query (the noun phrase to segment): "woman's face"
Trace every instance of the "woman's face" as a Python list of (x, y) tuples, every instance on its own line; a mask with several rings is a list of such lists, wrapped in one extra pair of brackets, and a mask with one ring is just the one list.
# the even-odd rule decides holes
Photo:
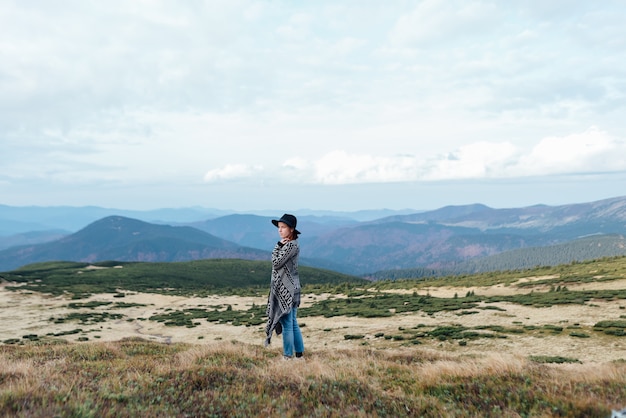
[(286, 224), (282, 222), (278, 222), (278, 232), (281, 239), (290, 238), (292, 234), (293, 228), (290, 227)]

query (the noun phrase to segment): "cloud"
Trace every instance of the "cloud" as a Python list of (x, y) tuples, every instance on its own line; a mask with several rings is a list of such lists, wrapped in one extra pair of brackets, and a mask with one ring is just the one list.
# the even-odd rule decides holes
[(626, 171), (626, 141), (618, 139), (595, 127), (593, 127), (584, 132), (560, 137), (556, 136), (546, 137), (533, 147), (530, 153), (521, 157), (516, 169), (512, 170), (513, 174), (517, 173), (521, 175), (544, 175), (578, 173), (611, 172)]
[(263, 172), (263, 166), (253, 166), (242, 164), (229, 164), (221, 168), (209, 170), (204, 177), (205, 182), (211, 183), (212, 182), (231, 181), (236, 180), (253, 178), (258, 173)]
[[(510, 178), (623, 170), (625, 83), (623, 68), (626, 35), (625, 8), (616, 0), (597, 2), (533, 1), (505, 5), (491, 0), (428, 0), (361, 5), (357, 2), (261, 2), (249, 0), (190, 2), (103, 2), (68, 0), (60, 4), (45, 2), (6, 2), (0, 13), (0, 178), (46, 180), (68, 183), (88, 180), (95, 191), (105, 180), (136, 186), (153, 183), (179, 189), (197, 183), (254, 188), (260, 181), (310, 185), (374, 185), (383, 188), (391, 183)], [(24, 195), (36, 196), (39, 191), (25, 189)], [(591, 125), (607, 130), (586, 130)]]
[(313, 163), (314, 170), (312, 179), (314, 183), (329, 184), (374, 183), (404, 181), (417, 175), (415, 171), (417, 167), (415, 158), (411, 156), (404, 156), (382, 157), (368, 155), (350, 154), (344, 151), (332, 151)]
[(506, 176), (506, 171), (509, 166), (515, 163), (515, 159), (519, 153), (518, 148), (512, 144), (507, 142), (499, 143), (486, 142), (482, 141), (464, 146), (453, 152), (447, 155), (434, 158), (429, 165), (428, 169), (424, 175), (419, 179), (414, 180), (450, 180), (488, 178)]
[(293, 173), (304, 172), (310, 170), (311, 164), (309, 161), (304, 158), (300, 157), (294, 157), (288, 159), (282, 164), (282, 168), (289, 171)]
[(536, 177), (548, 175), (591, 174), (602, 172), (626, 172), (626, 143), (593, 126), (584, 132), (560, 137), (554, 136), (543, 138), (535, 145), (525, 150), (509, 142), (495, 142), (481, 141), (466, 145), (448, 153), (420, 158), (413, 155), (378, 156), (366, 154), (350, 153), (343, 150), (330, 151), (314, 161), (297, 156), (287, 159), (280, 168), (272, 171), (259, 166), (252, 167), (241, 164), (228, 165), (222, 168), (210, 170), (205, 177), (205, 181), (212, 182), (226, 181), (234, 179), (255, 178), (262, 176), (286, 183), (302, 182), (308, 184), (332, 185), (407, 182), (425, 182), (451, 180), (513, 178)]
[(426, 0), (418, 3), (413, 11), (399, 18), (390, 35), (392, 42), (400, 45), (426, 47), (440, 46), (442, 41), (463, 40), (466, 34), (471, 34), (473, 38), (478, 34), (483, 34), (491, 28), (495, 27), (494, 23), (498, 15), (498, 10), (494, 5), (480, 1), (476, 2), (432, 0)]

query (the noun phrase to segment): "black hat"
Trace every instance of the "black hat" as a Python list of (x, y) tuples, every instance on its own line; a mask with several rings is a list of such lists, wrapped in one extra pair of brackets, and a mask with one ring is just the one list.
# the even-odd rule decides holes
[(294, 234), (299, 236), (300, 232), (296, 229), (297, 223), (297, 219), (294, 215), (288, 214), (283, 214), (283, 216), (278, 220), (272, 220), (271, 222), (276, 226), (278, 226), (278, 222), (282, 222), (286, 224), (290, 227), (294, 229)]

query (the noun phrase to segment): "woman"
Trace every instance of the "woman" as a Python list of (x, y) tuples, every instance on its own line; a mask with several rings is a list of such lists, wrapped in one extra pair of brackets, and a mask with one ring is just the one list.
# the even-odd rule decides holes
[(304, 350), (303, 338), (297, 320), (297, 309), (300, 304), (301, 287), (298, 272), (299, 245), (297, 239), (300, 232), (296, 229), (297, 219), (294, 215), (285, 214), (278, 220), (271, 221), (277, 227), (280, 238), (272, 252), (272, 265), (271, 284), (266, 313), (268, 317), (265, 329), (266, 333), (265, 347), (271, 343), (272, 334), (275, 330), (277, 335), (283, 334), (283, 353), (285, 359), (291, 359), (294, 355), (298, 358), (302, 357)]

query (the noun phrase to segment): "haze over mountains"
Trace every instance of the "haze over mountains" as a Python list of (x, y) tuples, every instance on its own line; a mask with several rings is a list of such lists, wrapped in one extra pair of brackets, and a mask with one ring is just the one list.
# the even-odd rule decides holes
[[(431, 211), (410, 213), (383, 211), (378, 218), (375, 213), (354, 213), (306, 212), (298, 213), (302, 264), (330, 269), (349, 274), (366, 275), (381, 271), (403, 272), (408, 275), (423, 274), (424, 270), (443, 271), (480, 271), (529, 267), (626, 254), (626, 197), (617, 197), (594, 202), (556, 206), (540, 205), (522, 208), (495, 209), (479, 204), (445, 207)], [(58, 260), (85, 261), (91, 262), (108, 260), (131, 261), (181, 261), (205, 258), (268, 259), (278, 234), (269, 221), (279, 215), (224, 213), (208, 209), (196, 208), (135, 212), (91, 207), (81, 208), (20, 208), (0, 206), (0, 271), (8, 271), (32, 262)], [(100, 215), (105, 216), (86, 224), (76, 232), (72, 231), (72, 223)], [(149, 223), (136, 218), (161, 219)]]

